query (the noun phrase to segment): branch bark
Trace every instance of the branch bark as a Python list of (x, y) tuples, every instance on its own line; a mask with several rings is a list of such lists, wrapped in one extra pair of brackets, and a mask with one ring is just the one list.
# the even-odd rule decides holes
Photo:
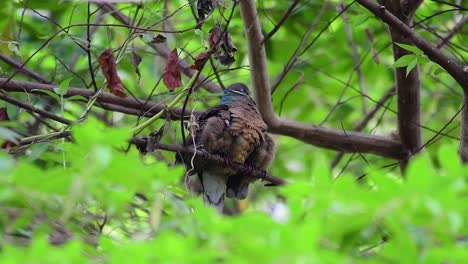
[[(417, 65), (406, 75), (406, 67), (395, 68), (395, 74), (398, 103), (398, 128), (400, 140), (404, 147), (410, 152), (412, 157), (417, 152), (422, 151), (422, 136), (420, 124), (421, 120), (420, 78), (419, 73), (419, 66)], [(422, 0), (413, 1), (413, 5), (405, 5), (399, 0), (391, 0), (386, 2), (385, 8), (404, 23), (407, 27), (412, 27), (414, 13)], [(398, 46), (397, 43), (413, 45), (413, 41), (399, 30), (390, 26), (390, 33), (392, 41), (394, 58), (395, 61), (402, 57), (411, 53), (411, 52)], [(400, 163), (403, 170), (406, 166), (408, 160)]]
[[(149, 114), (153, 115), (165, 109), (165, 105), (162, 103), (155, 103), (153, 102), (131, 97), (122, 98), (107, 92), (102, 92), (97, 101), (97, 106), (110, 110), (141, 116)], [(54, 89), (57, 85), (52, 85), (21, 81), (10, 80), (7, 84), (4, 82), (8, 79), (0, 78), (0, 84), (5, 83), (0, 88), (2, 90), (9, 92), (19, 92), (46, 95), (40, 91), (42, 90), (54, 93)], [(70, 87), (64, 97), (67, 98), (75, 95), (79, 95), (89, 99), (96, 93), (92, 90), (81, 88)], [(174, 120), (180, 120), (182, 110), (178, 108), (172, 110), (167, 114), (170, 114), (170, 118)], [(188, 118), (189, 114), (183, 117)], [(190, 114), (190, 111), (186, 112)]]
[(0, 53), (0, 60), (1, 60), (8, 64), (12, 67), (19, 70), (21, 73), (25, 75), (42, 83), (49, 84), (53, 82), (49, 80), (45, 77), (33, 71), (12, 59)]
[(463, 103), (464, 103), (461, 115), (460, 142), (459, 152), (460, 158), (463, 163), (467, 163), (468, 161), (468, 92), (465, 92), (463, 98)]
[(0, 92), (0, 100), (2, 100), (27, 110), (27, 111), (38, 114), (42, 116), (56, 121), (65, 124), (69, 125), (73, 123), (72, 121), (62, 117), (53, 114), (48, 111), (43, 110), (36, 107), (27, 103), (25, 103), (7, 95), (2, 92)]
[[(203, 159), (207, 159), (217, 164), (226, 165), (226, 162), (221, 156), (214, 155), (194, 149), (190, 147), (184, 147), (180, 145), (176, 145), (154, 142), (154, 147), (157, 149), (161, 149), (169, 151), (191, 155), (195, 154), (196, 155), (203, 158)], [(245, 172), (251, 176), (270, 182), (274, 186), (286, 184), (286, 181), (259, 170), (255, 170), (250, 173)], [(132, 138), (130, 142), (135, 145), (140, 149), (146, 149), (148, 143), (148, 139), (144, 138)], [(238, 170), (243, 170), (245, 169), (243, 165), (237, 164), (232, 163), (226, 166), (228, 166)]]

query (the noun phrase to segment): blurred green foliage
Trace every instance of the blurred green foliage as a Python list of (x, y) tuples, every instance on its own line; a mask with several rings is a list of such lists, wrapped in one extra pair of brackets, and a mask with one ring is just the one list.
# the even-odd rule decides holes
[[(468, 167), (461, 165), (457, 157), (459, 121), (451, 122), (438, 140), (431, 140), (424, 153), (412, 160), (403, 179), (396, 166), (387, 166), (395, 161), (367, 154), (362, 156), (347, 154), (337, 168), (330, 170), (329, 165), (336, 152), (317, 148), (291, 138), (275, 137), (279, 149), (270, 173), (287, 179), (291, 183), (279, 188), (265, 187), (258, 182), (247, 201), (228, 206), (239, 207), (242, 213), (231, 217), (218, 216), (213, 209), (204, 207), (200, 198), (187, 193), (182, 182), (183, 168), (173, 166), (173, 153), (158, 151), (153, 155), (141, 156), (133, 146), (127, 150), (132, 128), (141, 121), (136, 117), (94, 108), (89, 118), (71, 128), (74, 141), (58, 140), (35, 144), (12, 155), (0, 150), (0, 263), (211, 263), (468, 263), (467, 242), (468, 192), (467, 183)], [(301, 2), (282, 27), (266, 45), (269, 73), (273, 83), (309, 29), (299, 60), (273, 93), (273, 106), (281, 116), (312, 124), (350, 130), (394, 83), (394, 64), (388, 32), (381, 22), (356, 3), (350, 6), (345, 16), (336, 18), (339, 1), (314, 1)], [(86, 35), (87, 4), (80, 1), (8, 1), (0, 9), (0, 52), (17, 60), (25, 61), (34, 54), (26, 66), (61, 85), (59, 89), (89, 85), (90, 81), (87, 54), (77, 44), (87, 44)], [(128, 41), (130, 29), (109, 25), (95, 28), (91, 48), (94, 67), (100, 52), (112, 47), (118, 60), (119, 75), (130, 93), (162, 103), (172, 96), (159, 80), (166, 62), (144, 43), (158, 33), (145, 33)], [(423, 137), (426, 143), (448, 122), (460, 107), (461, 94), (455, 81), (432, 63), (421, 63)], [(183, 32), (166, 35), (169, 49), (177, 48), (188, 61), (205, 49), (210, 29), (215, 23), (230, 15), (231, 1), (223, 1), (227, 6), (214, 12), (200, 31), (191, 29), (196, 24), (186, 0), (167, 1), (171, 16), (165, 26)], [(246, 46), (241, 17), (237, 8), (228, 29), (237, 48), (236, 61), (229, 70), (215, 62), (222, 71), (220, 77), (225, 85), (239, 81), (250, 83)], [(46, 95), (14, 94), (16, 98), (42, 108), (50, 106), (50, 111), (75, 121), (86, 112), (86, 103), (53, 95), (53, 102), (47, 101)], [(419, 21), (439, 12), (446, 11), (426, 21), (433, 31), (443, 33), (454, 25), (456, 12), (449, 12), (450, 7), (426, 0), (417, 13), (415, 21)], [(119, 8), (128, 16), (141, 18), (139, 26), (145, 27), (158, 23), (155, 28), (162, 29), (163, 1), (147, 1), (139, 8), (134, 4), (118, 4)], [(11, 122), (1, 124), (0, 142), (18, 136), (11, 131), (27, 135), (35, 118), (11, 104), (0, 102), (0, 107), (7, 107)], [(259, 15), (265, 33), (272, 31), (291, 1), (258, 0)], [(389, 135), (396, 130), (396, 98), (392, 99), (363, 132)], [(198, 89), (189, 102), (188, 108), (203, 109), (218, 102), (218, 97)], [(444, 52), (462, 62), (466, 62), (463, 46), (467, 34), (457, 34)], [(180, 143), (180, 122), (171, 122), (165, 129), (163, 142)], [(363, 81), (359, 82), (345, 25), (351, 29), (352, 40), (359, 56)], [(115, 19), (98, 11), (90, 20), (102, 24), (120, 24)], [(142, 57), (140, 82), (131, 63), (132, 52), (136, 52)], [(414, 28), (432, 43), (437, 43), (440, 38), (421, 27)], [(1, 77), (11, 76), (16, 70), (0, 61)], [(48, 17), (70, 31), (52, 35), (62, 29), (36, 12)], [(217, 81), (210, 66), (206, 66), (202, 73)], [(166, 121), (160, 120), (143, 133), (159, 129)], [(97, 85), (103, 84), (104, 78), (99, 70), (96, 76)], [(52, 130), (42, 125), (37, 132), (45, 135)], [(17, 73), (13, 79), (30, 79)], [(317, 37), (309, 49), (303, 49)], [(56, 128), (63, 129), (64, 125), (54, 124)]]
[[(0, 159), (2, 167), (0, 202), (3, 206), (0, 221), (4, 233), (1, 239), (0, 259), (5, 263), (145, 263), (149, 262), (168, 263), (202, 263), (222, 261), (228, 263), (384, 263), (463, 263), (467, 261), (466, 243), (468, 207), (466, 178), (468, 167), (460, 165), (451, 145), (443, 146), (436, 159), (441, 166), (435, 166), (426, 154), (418, 156), (410, 165), (404, 182), (396, 174), (370, 169), (367, 184), (359, 184), (349, 175), (332, 180), (325, 155), (320, 154), (309, 178), (290, 179), (291, 183), (259, 196), (255, 208), (233, 217), (224, 217), (217, 214), (214, 209), (203, 206), (200, 198), (191, 199), (178, 182), (183, 172), (181, 167), (171, 168), (164, 162), (147, 157), (143, 163), (135, 149), (123, 154), (121, 147), (130, 134), (128, 130), (105, 127), (99, 122), (91, 119), (73, 128), (74, 142), (63, 142), (60, 150), (50, 152), (32, 164), (27, 155), (15, 160), (3, 153)], [(57, 234), (57, 225), (73, 235), (68, 242), (61, 246), (50, 245), (46, 240)], [(27, 247), (17, 245), (22, 234), (32, 236)], [(103, 220), (104, 211), (108, 220), (99, 237), (94, 236)], [(146, 201), (135, 198), (133, 193), (145, 193)], [(39, 214), (47, 214), (46, 218), (39, 220)], [(14, 218), (13, 207), (20, 212)], [(99, 246), (92, 246), (93, 238)]]

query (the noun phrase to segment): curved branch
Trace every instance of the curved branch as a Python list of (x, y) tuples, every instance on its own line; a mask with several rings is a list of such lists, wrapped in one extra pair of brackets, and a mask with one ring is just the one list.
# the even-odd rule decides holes
[[(185, 147), (180, 145), (176, 145), (154, 142), (152, 147), (156, 149), (163, 149), (163, 150), (192, 155), (194, 154), (205, 159), (207, 159), (217, 164), (226, 165), (226, 161), (220, 156), (214, 155), (194, 149), (190, 147)], [(274, 186), (278, 185), (282, 185), (286, 183), (286, 181), (280, 178), (278, 178), (269, 174), (264, 171), (258, 170), (254, 170), (250, 173), (246, 173), (251, 176), (270, 182)], [(132, 138), (129, 142), (135, 145), (140, 149), (146, 149), (148, 143), (148, 139), (144, 138)], [(233, 163), (228, 165), (228, 166), (238, 170), (245, 170), (244, 165)]]
[(254, 92), (259, 109), (271, 132), (279, 134), (291, 136), (304, 142), (317, 146), (347, 152), (352, 152), (371, 153), (390, 158), (401, 159), (407, 155), (399, 141), (388, 138), (349, 131), (345, 131), (304, 124), (299, 122), (279, 118), (273, 111), (271, 100), (270, 86), (268, 75), (265, 50), (262, 41), (262, 35), (261, 28), (254, 0), (245, 0), (240, 2), (240, 7), (242, 18), (244, 22), (244, 28), (248, 45), (250, 66), (252, 72), (251, 76), (254, 87)]
[[(142, 116), (150, 114), (153, 115), (165, 109), (165, 104), (161, 103), (155, 103), (153, 102), (131, 97), (122, 98), (107, 92), (102, 92), (97, 99), (97, 105), (105, 109)], [(4, 83), (7, 79), (3, 78), (0, 78), (0, 84), (4, 84), (0, 86), (0, 90), (11, 92), (18, 92), (47, 95), (40, 90), (55, 93), (53, 89), (58, 86), (24, 81), (11, 80), (7, 83)], [(82, 96), (88, 99), (95, 95), (95, 91), (87, 89), (70, 87), (64, 97), (66, 98), (77, 95)], [(169, 112), (171, 119), (179, 120), (182, 112), (180, 108), (174, 108)], [(189, 114), (184, 117), (189, 117)]]
[(2, 92), (0, 92), (0, 100), (1, 100), (5, 101), (22, 108), (32, 113), (35, 113), (47, 118), (54, 120), (61, 123), (69, 125), (73, 123), (72, 121), (62, 117), (53, 114), (48, 111), (43, 110), (36, 107), (27, 103), (25, 103), (7, 95)]
[(468, 72), (458, 65), (456, 63), (453, 59), (448, 57), (428, 41), (418, 34), (402, 21), (392, 14), (391, 12), (387, 11), (385, 7), (378, 4), (371, 0), (355, 0), (386, 23), (394, 30), (405, 36), (412, 41), (414, 45), (423, 51), (428, 56), (430, 60), (438, 64), (448, 72), (460, 85), (465, 92), (468, 91)]

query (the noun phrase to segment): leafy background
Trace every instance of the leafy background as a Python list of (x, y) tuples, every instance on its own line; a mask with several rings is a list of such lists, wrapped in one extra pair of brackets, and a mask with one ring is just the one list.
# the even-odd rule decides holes
[[(276, 137), (277, 156), (269, 172), (288, 180), (289, 184), (281, 187), (264, 187), (262, 182), (258, 183), (247, 200), (228, 204), (237, 213), (233, 216), (220, 216), (186, 191), (182, 180), (183, 168), (173, 166), (173, 153), (160, 151), (144, 156), (126, 143), (132, 136), (131, 129), (141, 121), (136, 117), (93, 107), (90, 115), (85, 121), (72, 126), (73, 142), (61, 139), (34, 144), (29, 147), (0, 152), (0, 228), (0, 258), (2, 263), (123, 263), (132, 262), (204, 263), (208, 262), (249, 263), (464, 263), (468, 260), (466, 251), (468, 206), (466, 179), (468, 168), (460, 164), (457, 157), (459, 121), (450, 122), (443, 135), (427, 145), (425, 151), (413, 159), (403, 178), (394, 161), (371, 155), (348, 155), (332, 170), (329, 166), (336, 152), (317, 148), (287, 137)], [(309, 123), (350, 130), (394, 83), (394, 65), (388, 32), (381, 22), (357, 4), (350, 5), (345, 17), (336, 15), (340, 1), (304, 1), (266, 46), (269, 71), (272, 80), (280, 73), (308, 29), (315, 24), (306, 44), (313, 43), (273, 93), (274, 110), (285, 117)], [(46, 1), (7, 1), (0, 10), (0, 53), (23, 62), (32, 56), (26, 66), (60, 84), (63, 89), (84, 86), (81, 78), (90, 81), (87, 54), (76, 43), (86, 43), (87, 3)], [(158, 34), (149, 32), (129, 40), (129, 29), (115, 26), (96, 27), (91, 44), (94, 64), (105, 49), (114, 49), (117, 58), (119, 75), (130, 94), (162, 103), (173, 96), (160, 81), (166, 62), (144, 43)], [(428, 141), (447, 124), (460, 108), (461, 95), (454, 80), (432, 63), (423, 61), (420, 65), (422, 84), (422, 112), (424, 143)], [(205, 49), (210, 27), (231, 13), (230, 4), (215, 11), (200, 30), (189, 30), (195, 21), (186, 1), (167, 1), (169, 13), (175, 13), (164, 26), (182, 33), (166, 34), (168, 48), (179, 48), (179, 57), (190, 60)], [(443, 33), (453, 26), (455, 17), (461, 11), (435, 1), (426, 1), (417, 12), (415, 21), (424, 21), (415, 30), (434, 44), (439, 40), (433, 32)], [(240, 14), (236, 8), (228, 29), (238, 50), (235, 55), (236, 62), (228, 68), (214, 61), (224, 85), (234, 82), (250, 82), (246, 46)], [(86, 104), (76, 100), (60, 98), (59, 94), (51, 97), (26, 94), (13, 94), (19, 99), (43, 108), (49, 105), (56, 114), (75, 120), (85, 112)], [(6, 107), (11, 121), (2, 123), (0, 139), (9, 141), (12, 130), (21, 135), (29, 135), (35, 118), (14, 105), (2, 102), (0, 107)], [(366, 132), (391, 136), (396, 130), (396, 98), (392, 98), (366, 128)], [(264, 0), (257, 3), (264, 32), (269, 32), (288, 7), (289, 2)], [(143, 27), (159, 22), (164, 16), (164, 1), (147, 1), (137, 13)], [(458, 33), (444, 52), (466, 63), (466, 34)], [(217, 103), (220, 98), (201, 89), (194, 93), (189, 103), (190, 108), (203, 109)], [(346, 27), (350, 28), (359, 57), (364, 82), (359, 81), (346, 35)], [(180, 122), (171, 122), (166, 126), (163, 141), (176, 144), (180, 141)], [(119, 4), (118, 8), (131, 18), (139, 8), (133, 4)], [(132, 52), (142, 56), (139, 78), (132, 63)], [(51, 20), (62, 26), (81, 24), (59, 34), (46, 43), (52, 34), (60, 30)], [(9, 77), (15, 70), (0, 61), (1, 76)], [(110, 16), (98, 13), (102, 24), (120, 24)], [(147, 135), (168, 121), (159, 120), (142, 132)], [(36, 134), (52, 133), (46, 126), (40, 126)], [(212, 68), (207, 66), (202, 72), (214, 79)], [(95, 80), (101, 85), (105, 78), (98, 70)], [(18, 74), (13, 78), (19, 80), (27, 78)]]

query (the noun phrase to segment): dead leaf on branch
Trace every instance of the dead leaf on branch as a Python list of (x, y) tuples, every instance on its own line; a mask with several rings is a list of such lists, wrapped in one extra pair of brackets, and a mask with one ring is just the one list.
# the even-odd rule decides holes
[[(198, 23), (201, 23), (204, 21), (205, 17), (210, 15), (216, 6), (217, 4), (215, 1), (211, 0), (198, 0), (197, 3)], [(201, 24), (200, 25), (201, 28)]]
[[(5, 121), (10, 121), (10, 119), (8, 115), (7, 110), (5, 107), (1, 107), (3, 108), (0, 108), (0, 122)], [(0, 148), (5, 149), (7, 149), (16, 146), (16, 144), (11, 141), (7, 140), (0, 146)]]
[(192, 69), (200, 71), (202, 68), (204, 64), (208, 59), (210, 54), (209, 55), (209, 51), (203, 51), (194, 58), (194, 64), (190, 66), (190, 69)]
[(166, 86), (171, 92), (177, 87), (183, 86), (182, 85), (181, 78), (181, 74), (179, 70), (178, 63), (178, 57), (177, 48), (175, 48), (170, 54), (168, 57), (166, 67), (164, 68), (163, 75), (163, 81)]
[(111, 93), (117, 96), (122, 97), (126, 97), (123, 84), (117, 73), (117, 68), (115, 58), (113, 54), (111, 49), (106, 49), (99, 57), (98, 61), (102, 71), (107, 81), (108, 87)]
[(167, 39), (166, 36), (159, 34), (153, 38), (150, 42), (150, 43), (161, 44), (159, 43), (164, 43), (166, 40)]
[(217, 58), (220, 62), (223, 65), (228, 66), (232, 65), (235, 61), (234, 57), (232, 56), (228, 53), (222, 53), (224, 54), (220, 54)]
[(10, 119), (8, 115), (7, 110), (5, 107), (1, 107), (3, 108), (0, 108), (0, 121), (9, 121)]
[(215, 55), (215, 59), (218, 59), (222, 64), (226, 66), (230, 66), (235, 60), (233, 54), (237, 51), (237, 47), (234, 44), (230, 35), (226, 30), (225, 33), (218, 22), (210, 31), (210, 34), (208, 40), (211, 49)]

